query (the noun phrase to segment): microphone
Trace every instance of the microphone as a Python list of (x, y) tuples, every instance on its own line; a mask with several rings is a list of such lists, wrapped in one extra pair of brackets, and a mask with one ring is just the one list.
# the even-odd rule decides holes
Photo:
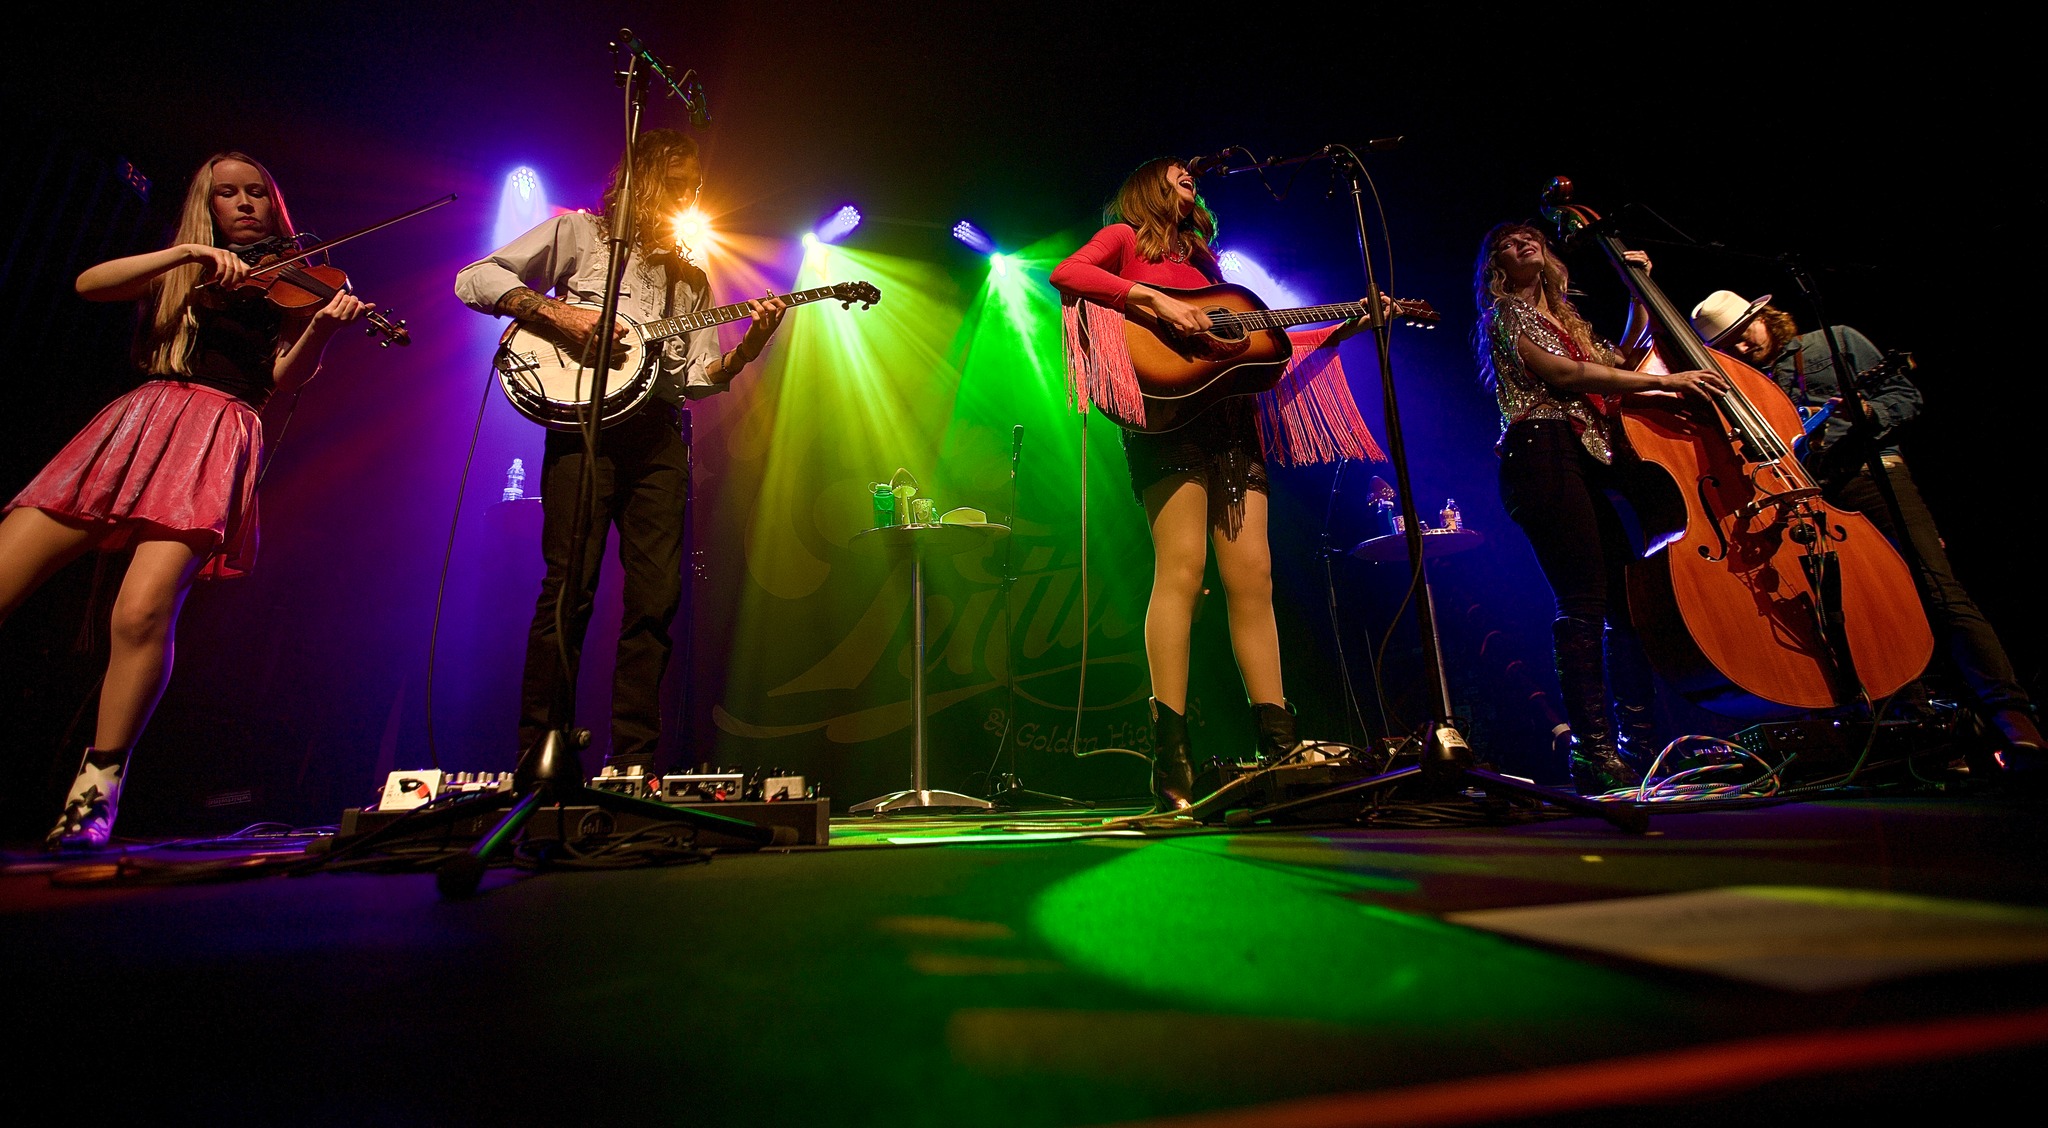
[(1190, 159), (1185, 166), (1189, 174), (1198, 178), (1211, 173), (1228, 170), (1229, 156), (1241, 147), (1233, 146), (1213, 154)]
[(667, 85), (671, 94), (680, 98), (689, 110), (691, 124), (699, 129), (709, 125), (708, 103), (701, 82), (696, 81), (696, 71), (688, 71), (679, 78), (629, 29), (621, 28), (618, 34), (619, 42), (613, 45), (616, 49), (623, 43), (623, 49), (639, 58), (654, 75)]
[(1014, 467), (1020, 459), (1024, 436), (1024, 427), (1021, 423), (1013, 427), (1012, 462)]

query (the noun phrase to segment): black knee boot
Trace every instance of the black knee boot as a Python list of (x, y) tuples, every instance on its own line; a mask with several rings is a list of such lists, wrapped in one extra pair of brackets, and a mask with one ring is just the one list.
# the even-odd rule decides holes
[(1152, 786), (1156, 798), (1155, 811), (1170, 812), (1191, 806), (1193, 786), (1192, 767), (1189, 758), (1189, 739), (1186, 717), (1152, 698), (1150, 704), (1154, 743)]
[(1602, 625), (1601, 621), (1564, 615), (1553, 622), (1556, 662), (1566, 714), (1572, 726), (1574, 748), (1569, 761), (1574, 788), (1583, 794), (1595, 794), (1638, 784), (1640, 779), (1617, 754), (1604, 671)]
[(1253, 703), (1257, 733), (1257, 756), (1261, 762), (1270, 764), (1279, 761), (1293, 752), (1299, 743), (1296, 733), (1296, 713), (1290, 702), (1279, 704)]
[(1605, 633), (1606, 676), (1612, 692), (1616, 748), (1625, 762), (1641, 773), (1649, 768), (1662, 748), (1656, 732), (1654, 675), (1642, 650), (1640, 641), (1634, 632), (1609, 626)]

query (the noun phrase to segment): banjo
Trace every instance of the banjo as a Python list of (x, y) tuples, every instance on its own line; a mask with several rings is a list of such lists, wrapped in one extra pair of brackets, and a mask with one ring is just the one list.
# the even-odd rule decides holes
[[(589, 408), (593, 381), (589, 358), (554, 327), (516, 321), (502, 337), (493, 363), (506, 397), (520, 414), (553, 430), (577, 430)], [(615, 315), (627, 334), (614, 344), (604, 397), (599, 407), (599, 426), (609, 426), (631, 415), (650, 397), (657, 383), (659, 342), (704, 328), (750, 317), (749, 302), (740, 302), (642, 323), (622, 313)], [(859, 301), (865, 309), (880, 301), (880, 291), (867, 281), (838, 283), (783, 295), (782, 300), (791, 307), (821, 300), (840, 300), (846, 308)], [(579, 308), (598, 310), (598, 305), (569, 302)]]

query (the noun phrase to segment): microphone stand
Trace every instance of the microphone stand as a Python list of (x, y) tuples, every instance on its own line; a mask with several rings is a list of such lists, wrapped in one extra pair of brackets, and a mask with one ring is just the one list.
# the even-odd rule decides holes
[[(1415, 601), (1428, 701), (1429, 716), (1401, 749), (1416, 751), (1418, 763), (1278, 804), (1230, 812), (1226, 820), (1232, 827), (1279, 819), (1296, 812), (1327, 807), (1339, 799), (1363, 798), (1415, 777), (1431, 792), (1447, 796), (1475, 787), (1494, 797), (1534, 800), (1604, 820), (1625, 831), (1640, 833), (1648, 829), (1648, 815), (1635, 805), (1601, 802), (1501, 775), (1477, 764), (1451, 713), (1439, 632), (1429, 599)], [(1380, 374), (1389, 457), (1396, 475), (1396, 488), (1404, 520), (1406, 545), (1416, 587), (1424, 584), (1424, 546), (1410, 478), (1391, 355), (1391, 322), (1385, 313), (1374, 270), (1362, 198), (1366, 179), (1362, 158), (1350, 147), (1335, 143), (1306, 156), (1222, 169), (1224, 174), (1328, 159), (1334, 172), (1347, 178), (1367, 293), (1365, 323), (1372, 332)]]
[[(509, 847), (542, 806), (592, 806), (608, 812), (714, 831), (754, 846), (795, 842), (789, 828), (763, 826), (727, 816), (587, 787), (578, 752), (590, 743), (589, 729), (575, 727), (574, 704), (579, 663), (571, 659), (569, 642), (558, 629), (559, 679), (550, 706), (548, 731), (523, 753), (514, 771), (513, 788), (421, 811), (349, 845), (350, 854), (468, 819), (490, 810), (510, 808), (469, 850), (446, 860), (436, 872), (436, 886), (446, 899), (473, 894), (493, 857)], [(604, 396), (614, 349), (617, 306), (635, 221), (633, 201), (634, 153), (645, 96), (646, 74), (650, 71), (671, 82), (666, 71), (627, 30), (619, 38), (626, 46), (625, 69), (614, 73), (628, 100), (626, 139), (621, 176), (619, 214), (607, 217), (610, 233), (608, 274), (593, 342), (594, 355), (588, 413), (581, 422), (585, 464), (571, 527), (576, 533), (557, 598), (558, 622), (562, 600), (582, 597), (585, 575), (584, 562), (595, 519), (594, 499)]]
[(1014, 658), (1014, 613), (1011, 596), (1015, 580), (1013, 545), (1017, 538), (1015, 519), (1018, 491), (1018, 472), (1021, 459), (1023, 425), (1015, 427), (1009, 479), (1008, 513), (1005, 522), (1013, 532), (1003, 540), (1002, 579), (1000, 589), (1005, 625), (1005, 678), (1006, 700), (1003, 732), (998, 751), (998, 760), (1006, 746), (1008, 754), (1007, 770), (999, 776), (993, 773), (993, 762), (985, 795), (994, 809), (1015, 811), (1037, 809), (1047, 803), (1071, 808), (1092, 808), (1093, 804), (1073, 798), (1030, 790), (1023, 787), (1016, 773), (1016, 744), (1011, 738), (1016, 727)]

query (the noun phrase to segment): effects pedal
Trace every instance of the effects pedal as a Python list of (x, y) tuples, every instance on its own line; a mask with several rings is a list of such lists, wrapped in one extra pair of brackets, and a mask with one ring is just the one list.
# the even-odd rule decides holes
[(687, 772), (664, 775), (660, 778), (657, 797), (670, 804), (747, 801), (770, 802), (816, 799), (818, 792), (816, 782), (782, 768), (756, 769), (750, 772), (742, 768), (706, 766)]

